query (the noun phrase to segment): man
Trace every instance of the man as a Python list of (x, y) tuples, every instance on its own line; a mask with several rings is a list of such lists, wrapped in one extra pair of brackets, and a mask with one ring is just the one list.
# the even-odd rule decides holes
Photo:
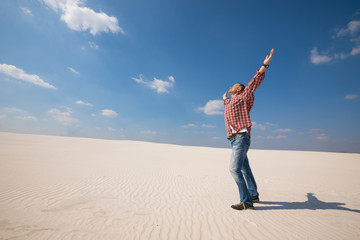
[(247, 154), (250, 144), (250, 133), (252, 124), (249, 115), (254, 103), (254, 92), (260, 85), (264, 79), (265, 75), (265, 70), (269, 67), (269, 63), (273, 55), (274, 49), (272, 49), (270, 55), (267, 55), (261, 68), (257, 70), (255, 75), (246, 87), (241, 83), (237, 83), (230, 88), (229, 93), (231, 95), (231, 99), (227, 98), (227, 92), (225, 92), (223, 96), (225, 108), (224, 116), (226, 129), (228, 138), (231, 142), (232, 152), (230, 163), (230, 171), (238, 187), (240, 198), (240, 203), (230, 206), (234, 209), (238, 210), (253, 209), (253, 203), (259, 202), (259, 195), (257, 191), (257, 186), (248, 161)]

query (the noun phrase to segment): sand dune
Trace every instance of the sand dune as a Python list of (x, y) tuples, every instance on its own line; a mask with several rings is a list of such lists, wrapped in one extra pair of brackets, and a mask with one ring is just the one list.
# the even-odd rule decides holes
[(104, 140), (5, 133), (0, 133), (0, 240), (11, 239), (110, 239), (277, 239), (360, 239), (360, 154), (284, 151), (250, 150), (249, 157), (259, 188), (261, 203), (255, 205), (255, 210), (235, 211), (229, 206), (239, 201), (235, 183), (228, 171), (228, 166), (231, 150), (218, 148), (194, 147), (127, 141)]

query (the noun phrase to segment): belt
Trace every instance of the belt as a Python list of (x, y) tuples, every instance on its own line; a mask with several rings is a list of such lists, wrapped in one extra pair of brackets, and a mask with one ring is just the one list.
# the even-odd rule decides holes
[(240, 133), (235, 133), (228, 137), (227, 139), (230, 141), (236, 137), (234, 136), (240, 135), (244, 135), (248, 133), (249, 132), (238, 132)]

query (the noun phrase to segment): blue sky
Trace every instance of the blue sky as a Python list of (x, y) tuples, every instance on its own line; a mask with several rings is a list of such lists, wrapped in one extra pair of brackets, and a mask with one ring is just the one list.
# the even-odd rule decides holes
[(360, 75), (358, 70), (360, 62), (360, 1), (222, 1), (152, 0), (148, 1), (130, 0), (119, 1), (101, 0), (33, 0), (29, 1), (2, 0), (0, 7), (0, 131), (83, 137), (136, 140), (198, 146), (228, 147), (223, 117), (222, 94), (237, 82), (248, 83), (273, 47), (275, 52), (263, 83), (255, 93), (255, 104), (250, 116), (253, 122), (252, 149), (268, 149), (360, 152)]

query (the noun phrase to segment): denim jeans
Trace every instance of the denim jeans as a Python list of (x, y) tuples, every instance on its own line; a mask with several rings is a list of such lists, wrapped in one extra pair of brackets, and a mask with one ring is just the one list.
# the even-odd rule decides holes
[(230, 163), (230, 172), (234, 179), (238, 187), (240, 197), (240, 201), (253, 205), (252, 198), (258, 196), (256, 181), (255, 180), (250, 167), (248, 159), (247, 154), (250, 144), (250, 138), (248, 134), (237, 134), (231, 141), (232, 149), (232, 153)]

